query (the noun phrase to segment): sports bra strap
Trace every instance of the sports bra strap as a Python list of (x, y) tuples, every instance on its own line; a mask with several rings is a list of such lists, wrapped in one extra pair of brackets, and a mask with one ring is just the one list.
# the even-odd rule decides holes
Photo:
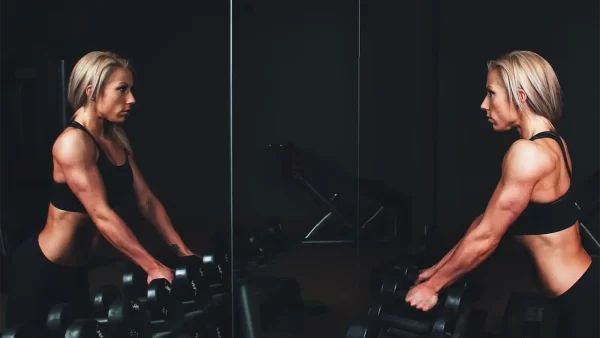
[(537, 139), (546, 138), (551, 138), (555, 140), (559, 145), (561, 149), (563, 156), (563, 157), (569, 177), (573, 176), (572, 175), (567, 158), (566, 151), (562, 140), (557, 134), (550, 131), (545, 131), (537, 134), (531, 137), (530, 140), (533, 141)]
[(97, 141), (95, 137), (82, 125), (76, 121), (72, 120), (71, 120), (68, 125), (68, 127), (74, 127), (74, 128), (82, 130), (90, 136), (100, 151), (101, 150), (103, 149)]

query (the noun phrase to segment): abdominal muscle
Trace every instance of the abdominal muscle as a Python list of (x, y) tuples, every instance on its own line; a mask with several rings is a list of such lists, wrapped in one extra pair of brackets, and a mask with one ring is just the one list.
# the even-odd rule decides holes
[(77, 266), (84, 265), (90, 257), (93, 249), (93, 245), (99, 238), (99, 233), (87, 214), (66, 211), (55, 208), (51, 203), (48, 210), (48, 216), (46, 224), (39, 235), (38, 240), (41, 250), (48, 260), (57, 264), (69, 266)]
[(541, 291), (550, 297), (556, 297), (561, 295), (571, 288), (581, 277), (589, 267), (592, 261), (591, 258), (582, 246), (579, 235), (579, 224), (577, 223), (572, 226), (564, 230), (555, 233), (539, 235), (531, 235), (515, 236), (516, 240), (527, 248), (531, 254), (534, 261)]

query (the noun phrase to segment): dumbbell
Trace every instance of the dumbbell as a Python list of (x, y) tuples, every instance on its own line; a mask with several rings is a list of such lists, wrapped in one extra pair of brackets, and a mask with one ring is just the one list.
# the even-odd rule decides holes
[[(141, 307), (135, 302), (124, 300), (118, 288), (113, 285), (103, 285), (100, 289), (94, 296), (92, 303), (94, 318), (96, 322), (107, 327), (108, 331), (116, 338), (127, 336), (133, 334), (143, 335), (148, 329), (149, 315), (146, 311), (146, 307)], [(92, 325), (87, 322), (86, 325)]]
[(434, 338), (451, 337), (453, 330), (453, 322), (442, 314), (438, 315), (432, 314), (419, 313), (412, 311), (415, 316), (410, 316), (410, 311), (394, 311), (394, 307), (389, 304), (380, 303), (370, 307), (367, 313), (368, 318), (378, 321), (381, 327), (388, 327), (387, 333), (392, 333), (393, 331), (400, 332), (404, 335), (406, 332)]
[(360, 317), (349, 327), (346, 333), (346, 338), (380, 338), (381, 334), (381, 328), (377, 325), (378, 323), (365, 317)]
[[(110, 332), (106, 325), (100, 323), (96, 320), (92, 319), (78, 319), (69, 326), (65, 333), (65, 337), (74, 338), (113, 338)], [(114, 338), (118, 338), (125, 337), (125, 335), (114, 337)]]
[[(203, 262), (203, 258), (195, 255), (189, 256), (179, 256), (167, 251), (163, 251), (156, 256), (160, 256), (160, 261), (174, 270), (173, 287), (173, 294), (176, 300), (182, 303), (183, 308), (192, 308), (198, 304), (203, 304), (209, 301), (212, 296), (212, 291), (210, 285), (214, 283), (216, 272), (213, 271), (212, 281)], [(142, 290), (146, 281), (144, 278), (145, 274), (138, 269), (132, 266), (127, 278), (133, 280), (130, 282), (136, 285), (131, 288), (138, 290)], [(138, 295), (143, 295), (141, 291)]]
[(475, 302), (479, 301), (483, 292), (480, 285), (475, 277), (468, 275), (457, 281), (448, 287), (448, 289), (458, 289), (463, 291), (464, 298), (463, 296), (464, 301), (471, 304)]
[(396, 281), (402, 288), (406, 288), (414, 284), (418, 277), (421, 270), (415, 265), (403, 264), (396, 264), (389, 270), (384, 272), (382, 277), (381, 284), (383, 287), (384, 282), (390, 283), (392, 281)]
[(205, 267), (201, 257), (195, 256), (187, 256), (185, 257), (178, 257), (174, 262), (175, 271), (174, 275), (173, 290), (175, 299), (180, 302), (180, 306), (182, 307), (184, 312), (191, 311), (211, 301), (212, 297), (212, 293), (210, 287), (210, 281), (205, 271)]
[(223, 242), (223, 244), (216, 245), (214, 249), (206, 253), (202, 256), (202, 260), (205, 267), (205, 272), (207, 272), (211, 282), (211, 287), (217, 291), (215, 292), (229, 292), (229, 288), (231, 284), (231, 269), (230, 254)]
[[(448, 313), (457, 313), (462, 309), (463, 303), (463, 291), (460, 289), (454, 289), (450, 288), (442, 291), (438, 296), (438, 302), (434, 309), (442, 309)], [(385, 280), (381, 289), (381, 297), (385, 299), (392, 299), (409, 306), (405, 301), (407, 293), (406, 289), (402, 289), (399, 282), (392, 280)]]
[[(124, 329), (128, 330), (126, 335), (113, 336), (114, 338), (129, 337), (146, 337), (150, 338), (161, 337), (178, 337), (183, 325), (180, 317), (170, 313), (167, 318), (154, 319), (151, 315), (151, 311), (147, 306), (148, 303), (140, 300), (142, 299), (117, 299), (111, 306), (108, 317), (109, 322), (114, 313), (122, 312), (125, 319), (125, 325), (120, 327), (121, 331)], [(102, 323), (108, 320), (104, 318), (99, 318), (98, 322)]]
[[(147, 307), (137, 299), (128, 301), (121, 298), (119, 291), (115, 286), (108, 285), (103, 287), (94, 297), (94, 312), (98, 318), (97, 321), (102, 323), (110, 320), (114, 313), (123, 313), (125, 318), (124, 322), (128, 324), (125, 335), (113, 336), (115, 338), (130, 336), (160, 338), (166, 337), (173, 338), (198, 337), (204, 337), (200, 331), (193, 331), (196, 327), (191, 327), (186, 330), (183, 326), (182, 320), (176, 315), (170, 320), (152, 320)], [(84, 323), (91, 327), (92, 324)], [(81, 336), (81, 338), (87, 338), (87, 336)], [(149, 289), (154, 287), (150, 284)], [(109, 317), (107, 319), (100, 317)]]
[(147, 274), (140, 268), (131, 261), (125, 267), (122, 279), (123, 287), (123, 295), (125, 299), (132, 300), (136, 300), (145, 305), (148, 310), (153, 321), (158, 320), (169, 320), (174, 314), (176, 302), (172, 290), (172, 285), (165, 279), (156, 279), (147, 284)]
[(84, 318), (81, 314), (75, 313), (73, 308), (68, 304), (58, 304), (53, 307), (48, 314), (47, 329), (53, 336), (60, 337), (77, 337), (81, 338), (96, 337), (112, 337), (117, 338), (129, 336), (135, 333), (142, 334), (145, 330), (146, 314), (141, 307), (122, 300), (119, 290), (114, 286), (105, 284), (95, 296), (93, 300), (93, 308), (94, 318)]
[[(92, 320), (86, 319), (82, 313), (78, 313), (69, 303), (60, 303), (53, 306), (48, 313), (46, 324), (47, 337), (57, 338), (68, 337), (78, 338), (97, 337), (111, 337), (108, 326), (104, 324), (99, 324)], [(121, 322), (121, 318), (116, 321)], [(93, 325), (93, 331), (91, 328)]]
[(402, 259), (399, 259), (376, 266), (371, 270), (370, 277), (370, 288), (373, 293), (379, 293), (381, 288), (382, 282), (386, 279), (396, 279), (400, 281), (405, 285), (414, 284), (414, 283), (418, 277), (419, 269), (417, 265), (413, 263), (414, 259), (410, 257)]

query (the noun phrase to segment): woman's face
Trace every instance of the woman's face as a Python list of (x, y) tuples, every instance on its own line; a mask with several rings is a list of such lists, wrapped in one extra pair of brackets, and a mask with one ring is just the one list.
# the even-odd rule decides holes
[(495, 70), (491, 70), (488, 72), (486, 90), (487, 94), (481, 105), (481, 109), (485, 110), (487, 114), (488, 120), (492, 125), (495, 131), (504, 131), (509, 130), (516, 125), (519, 119), (518, 107), (512, 102), (509, 99), (508, 93), (504, 86), (499, 73)]
[(131, 106), (136, 102), (131, 90), (133, 83), (133, 78), (130, 70), (126, 68), (116, 68), (109, 77), (95, 100), (95, 108), (99, 115), (109, 121), (119, 123), (124, 122), (130, 111)]

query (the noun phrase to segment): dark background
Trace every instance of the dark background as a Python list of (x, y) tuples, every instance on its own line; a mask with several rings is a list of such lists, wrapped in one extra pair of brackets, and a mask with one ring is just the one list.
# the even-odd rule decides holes
[[(132, 142), (137, 162), (150, 186), (165, 205), (178, 230), (219, 227), (228, 227), (229, 213), (229, 8), (228, 2), (208, 2), (202, 6), (183, 3), (169, 6), (139, 1), (46, 2), (36, 1), (2, 2), (2, 224), (4, 228), (15, 231), (17, 238), (29, 235), (44, 225), (48, 201), (47, 184), (51, 178), (51, 148), (53, 141), (62, 129), (60, 125), (58, 60), (66, 60), (67, 80), (74, 63), (91, 50), (111, 50), (131, 59), (136, 73), (134, 91), (137, 102), (125, 127)], [(35, 79), (15, 81), (15, 68), (34, 68), (38, 72)], [(26, 105), (21, 114), (17, 113), (19, 84), (25, 86), (23, 101)], [(19, 145), (16, 124), (20, 115), (24, 127), (22, 139)], [(36, 151), (16, 153), (22, 146)]]
[[(482, 212), (499, 178), (502, 156), (517, 136), (516, 132), (494, 133), (479, 108), (485, 94), (486, 61), (516, 49), (533, 50), (549, 60), (557, 73), (564, 95), (564, 116), (557, 130), (568, 143), (574, 166), (573, 185), (581, 184), (598, 167), (599, 141), (599, 3), (592, 1), (525, 1), (485, 2), (472, 0), (446, 1), (361, 1), (360, 14), (358, 1), (277, 1), (235, 0), (233, 10), (233, 120), (229, 115), (230, 58), (229, 1), (151, 3), (139, 1), (44, 2), (30, 1), (2, 1), (2, 121), (2, 228), (16, 239), (11, 246), (42, 228), (47, 212), (52, 142), (60, 130), (56, 61), (66, 59), (68, 74), (76, 60), (91, 50), (112, 50), (132, 59), (136, 72), (136, 107), (126, 128), (134, 147), (137, 161), (151, 187), (166, 206), (178, 231), (203, 235), (205, 230), (228, 230), (232, 222), (234, 233), (263, 224), (272, 216), (280, 216), (293, 235), (303, 234), (323, 213), (298, 186), (283, 183), (268, 144), (295, 142), (335, 172), (324, 182), (352, 181), (358, 177), (378, 179), (391, 189), (409, 198), (410, 221), (402, 224), (402, 234), (415, 238), (424, 226), (436, 225), (449, 246), (455, 243), (476, 215)], [(37, 69), (35, 78), (15, 79), (16, 68)], [(347, 199), (357, 199), (357, 188), (349, 182)], [(230, 164), (233, 168), (233, 196), (230, 196)], [(233, 222), (229, 218), (233, 200)]]

